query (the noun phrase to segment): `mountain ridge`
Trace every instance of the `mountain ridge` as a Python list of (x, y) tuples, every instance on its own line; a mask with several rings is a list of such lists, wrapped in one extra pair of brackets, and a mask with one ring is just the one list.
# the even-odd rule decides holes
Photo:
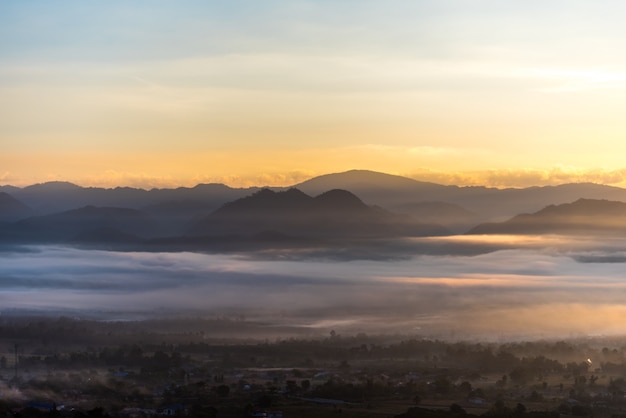
[[(551, 204), (561, 204), (584, 198), (626, 201), (626, 189), (613, 186), (590, 183), (570, 183), (554, 186), (536, 186), (525, 188), (510, 188), (500, 189), (481, 186), (466, 186), (444, 185), (368, 170), (350, 170), (345, 172), (326, 174), (312, 178), (289, 187), (270, 187), (274, 192), (297, 188), (310, 195), (315, 195), (334, 189), (349, 190), (367, 204), (402, 212), (417, 218), (424, 216), (424, 202), (438, 202), (456, 205), (476, 215), (476, 219), (470, 219), (464, 224), (503, 220), (520, 213), (531, 213)], [(218, 183), (204, 183), (191, 187), (139, 189), (130, 187), (102, 188), (84, 188), (68, 182), (49, 182), (16, 189), (11, 186), (0, 186), (0, 191), (5, 191), (32, 209), (34, 215), (44, 215), (87, 205), (125, 207), (141, 210), (150, 207), (161, 220), (179, 219), (177, 229), (184, 226), (184, 217), (205, 215), (229, 202), (263, 189), (259, 187), (234, 188)], [(176, 201), (195, 201), (190, 205), (179, 204), (177, 213), (176, 205), (171, 204), (167, 210), (160, 210), (159, 205)], [(460, 223), (443, 219), (444, 225), (460, 228)]]
[(105, 207), (87, 206), (75, 209), (46, 215), (29, 217), (15, 222), (5, 228), (3, 238), (19, 242), (67, 242), (98, 229), (107, 228), (117, 229), (123, 233), (146, 237), (152, 236), (158, 228), (155, 222), (146, 214), (138, 210), (127, 208)]
[(291, 188), (285, 191), (275, 191), (264, 189), (251, 195), (226, 204), (197, 222), (187, 233), (191, 235), (231, 235), (242, 234), (247, 236), (267, 231), (293, 236), (325, 237), (336, 236), (395, 236), (404, 234), (426, 235), (430, 234), (439, 235), (446, 233), (446, 229), (438, 225), (421, 225), (381, 209), (368, 206), (352, 193), (346, 190), (334, 189), (313, 197), (295, 188)]
[(6, 192), (0, 192), (0, 221), (11, 221), (19, 219), (22, 217), (29, 216), (32, 212), (31, 208), (12, 196), (12, 195)]
[(582, 198), (573, 202), (557, 205), (549, 205), (542, 209), (533, 213), (523, 213), (515, 216), (503, 222), (484, 223), (476, 226), (466, 233), (471, 235), (478, 234), (546, 234), (554, 233), (563, 234), (623, 234), (626, 230), (626, 203), (618, 201), (612, 201), (604, 199), (588, 199)]

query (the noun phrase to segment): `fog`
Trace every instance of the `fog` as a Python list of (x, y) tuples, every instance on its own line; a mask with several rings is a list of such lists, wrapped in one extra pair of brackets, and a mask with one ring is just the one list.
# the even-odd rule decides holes
[[(341, 259), (321, 257), (319, 252), (305, 256), (301, 252), (259, 253), (240, 255), (98, 251), (56, 246), (5, 248), (0, 255), (0, 304), (3, 315), (27, 313), (97, 317), (112, 320), (172, 316), (235, 316), (271, 324), (307, 328), (325, 335), (332, 329), (342, 332), (410, 333), (443, 338), (554, 338), (585, 335), (626, 334), (626, 283), (623, 279), (624, 242), (619, 240), (596, 242), (589, 239), (575, 242), (558, 237), (478, 237), (474, 236), (415, 240), (420, 248), (448, 248), (436, 255), (432, 251), (392, 260)], [(472, 256), (464, 255), (470, 248), (487, 248)]]

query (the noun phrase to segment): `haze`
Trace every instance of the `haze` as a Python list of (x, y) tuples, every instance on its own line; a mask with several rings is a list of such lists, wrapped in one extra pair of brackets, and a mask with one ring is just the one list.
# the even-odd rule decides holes
[(326, 335), (331, 328), (345, 332), (396, 333), (451, 339), (553, 338), (577, 336), (623, 334), (626, 309), (623, 304), (626, 288), (623, 282), (623, 263), (579, 263), (581, 255), (621, 254), (624, 242), (616, 241), (612, 250), (604, 244), (604, 250), (574, 248), (556, 237), (544, 241), (538, 237), (520, 238), (517, 250), (500, 250), (470, 257), (456, 255), (420, 256), (395, 261), (307, 259), (295, 253), (290, 261), (288, 251), (279, 257), (181, 253), (127, 253), (85, 250), (62, 247), (25, 247), (3, 251), (0, 301), (5, 315), (18, 312), (63, 315), (112, 320), (142, 319), (167, 316), (240, 317), (274, 326), (281, 325), (316, 335)]

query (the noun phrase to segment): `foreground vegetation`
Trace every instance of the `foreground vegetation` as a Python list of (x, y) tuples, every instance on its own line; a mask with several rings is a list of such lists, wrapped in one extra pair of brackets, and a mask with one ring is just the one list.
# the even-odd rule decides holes
[(319, 417), (335, 414), (346, 417), (433, 417), (471, 415), (490, 417), (583, 416), (626, 416), (626, 338), (581, 338), (564, 341), (492, 342), (449, 342), (417, 336), (399, 336), (341, 335), (334, 331), (322, 336), (262, 339), (263, 325), (232, 319), (118, 322), (114, 323), (64, 318), (33, 318), (3, 317), (0, 324), (0, 417), (38, 417), (43, 416), (98, 417), (105, 416), (138, 417), (164, 415), (204, 417), (243, 417), (250, 416)]

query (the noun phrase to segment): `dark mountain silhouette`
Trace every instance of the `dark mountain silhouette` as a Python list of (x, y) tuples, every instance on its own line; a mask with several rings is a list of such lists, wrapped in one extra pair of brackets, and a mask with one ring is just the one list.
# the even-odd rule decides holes
[(158, 225), (146, 214), (133, 209), (121, 208), (87, 206), (82, 208), (48, 215), (27, 218), (16, 222), (5, 228), (3, 236), (17, 242), (66, 242), (91, 236), (95, 237), (103, 229), (114, 229), (120, 231), (117, 235), (124, 234), (131, 236), (152, 237), (158, 229)]
[(71, 183), (63, 182), (50, 182), (34, 185), (19, 189), (9, 186), (0, 186), (0, 191), (7, 191), (10, 187), (11, 195), (33, 209), (36, 215), (50, 214), (73, 209), (90, 205), (101, 207), (124, 207), (138, 209), (174, 201), (194, 201), (201, 202), (209, 209), (203, 214), (207, 214), (229, 201), (245, 196), (260, 189), (258, 188), (231, 188), (222, 184), (200, 184), (192, 188), (182, 187), (171, 189), (153, 189), (149, 190), (127, 187), (106, 188), (90, 187), (81, 187)]
[(115, 227), (104, 226), (82, 232), (70, 239), (70, 242), (78, 244), (84, 244), (88, 245), (91, 244), (97, 246), (103, 243), (118, 245), (121, 244), (141, 244), (144, 240), (136, 235), (127, 233)]
[[(204, 234), (216, 232), (250, 234), (256, 232), (281, 233), (291, 237), (294, 233), (311, 234), (316, 229), (320, 235), (355, 235), (362, 236), (386, 234), (424, 235), (424, 224), (440, 224), (455, 232), (462, 232), (481, 222), (501, 221), (521, 213), (533, 213), (551, 204), (559, 205), (581, 198), (626, 201), (626, 189), (587, 183), (517, 189), (447, 186), (364, 170), (354, 170), (346, 172), (319, 176), (297, 185), (300, 195), (285, 188), (273, 188), (263, 192), (268, 201), (264, 202), (263, 195), (235, 204), (236, 201), (261, 190), (257, 188), (231, 188), (222, 184), (201, 184), (191, 188), (159, 189), (146, 190), (127, 187), (107, 189), (90, 187), (84, 188), (68, 182), (51, 182), (20, 188), (1, 186), (0, 190), (33, 210), (22, 215), (4, 216), (0, 208), (0, 222), (13, 222), (26, 216), (55, 214), (87, 206), (136, 209), (145, 212), (159, 225), (150, 235), (171, 236), (194, 234), (197, 227)], [(345, 190), (359, 197), (358, 202), (348, 195), (337, 192), (326, 194), (326, 190)], [(5, 225), (0, 232), (6, 237), (14, 227)], [(339, 208), (346, 206), (344, 220), (339, 214)], [(123, 233), (138, 235), (125, 228), (118, 228)], [(6, 195), (0, 195), (0, 207), (2, 200), (9, 201)], [(224, 226), (220, 226), (217, 220), (223, 218)]]
[(426, 182), (422, 182), (404, 177), (365, 170), (351, 170), (346, 172), (319, 176), (293, 186), (310, 195), (317, 195), (327, 190), (336, 189), (348, 190), (357, 195), (367, 203), (388, 206), (395, 205), (408, 202), (406, 193), (415, 194), (420, 194), (411, 198), (421, 198), (427, 194), (440, 193), (450, 187)]
[(467, 234), (605, 234), (624, 234), (626, 230), (626, 203), (606, 200), (584, 199), (579, 199), (572, 203), (557, 205), (551, 205), (533, 214), (520, 214), (504, 222), (494, 223), (485, 223), (477, 226), (470, 230)]
[(194, 225), (188, 232), (189, 236), (234, 235), (249, 236), (261, 233), (290, 236), (323, 238), (342, 237), (408, 236), (415, 235), (440, 235), (449, 232), (439, 225), (431, 225), (409, 222), (407, 218), (396, 215), (381, 209), (368, 206), (352, 193), (344, 190), (331, 190), (313, 198), (297, 189), (278, 192), (265, 189), (246, 197), (226, 204)]
[(0, 221), (12, 221), (27, 217), (32, 214), (32, 210), (27, 206), (9, 194), (5, 192), (0, 192)]
[(219, 207), (216, 203), (199, 200), (184, 199), (186, 200), (176, 200), (163, 202), (141, 208), (142, 211), (147, 213), (161, 225), (161, 231), (166, 235), (180, 235), (190, 228), (192, 224)]
[[(478, 215), (474, 223), (506, 219), (520, 213), (532, 213), (548, 205), (566, 203), (581, 198), (626, 201), (626, 189), (587, 183), (517, 189), (499, 189), (484, 187), (468, 187), (448, 186), (414, 180), (404, 177), (364, 170), (352, 170), (346, 172), (319, 176), (293, 186), (310, 196), (316, 196), (328, 190), (337, 189), (347, 190), (355, 194), (367, 204), (394, 210), (401, 207), (401, 212), (412, 215), (417, 219), (428, 218), (423, 204), (427, 202), (441, 202), (458, 205)], [(74, 184), (65, 182), (50, 182), (21, 188), (1, 185), (0, 190), (6, 192), (33, 210), (33, 215), (42, 215), (60, 212), (90, 205), (101, 207), (124, 207), (143, 210), (144, 208), (164, 224), (176, 225), (169, 229), (169, 233), (178, 233), (187, 227), (193, 218), (209, 214), (226, 203), (250, 195), (260, 188), (231, 188), (222, 184), (201, 184), (191, 188), (159, 189), (146, 190), (127, 187), (110, 188), (80, 187)], [(444, 224), (456, 227), (451, 216)], [(284, 191), (288, 188), (270, 188), (275, 191)]]
[(450, 229), (455, 232), (463, 232), (478, 223), (480, 219), (478, 215), (468, 210), (457, 204), (444, 202), (415, 202), (400, 205), (390, 208), (395, 212), (409, 214), (423, 222), (440, 224)]

